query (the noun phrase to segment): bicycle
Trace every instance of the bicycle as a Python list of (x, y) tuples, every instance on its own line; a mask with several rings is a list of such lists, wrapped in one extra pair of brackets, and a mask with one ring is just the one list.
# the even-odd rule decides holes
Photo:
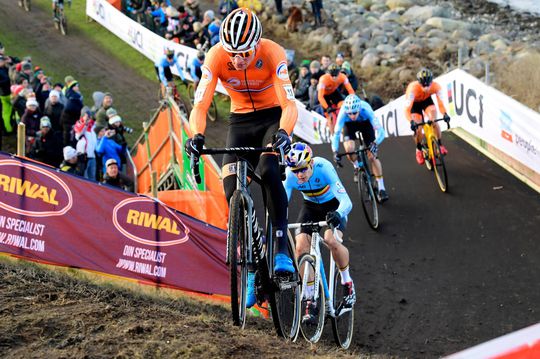
[(173, 80), (169, 82), (170, 86), (165, 87), (160, 81), (160, 86), (158, 94), (158, 98), (160, 102), (161, 102), (170, 96), (177, 105), (181, 114), (187, 118), (188, 118), (190, 112), (179, 92), (176, 84)]
[[(298, 335), (300, 320), (300, 285), (296, 260), (292, 260), (295, 270), (294, 274), (275, 273), (273, 268), (274, 258), (274, 245), (272, 233), (272, 228), (267, 210), (265, 213), (266, 233), (266, 243), (259, 242), (253, 234), (260, 229), (252, 227), (257, 223), (254, 217), (253, 200), (248, 190), (249, 183), (248, 178), (262, 186), (262, 179), (242, 156), (251, 153), (273, 152), (271, 147), (265, 148), (239, 147), (237, 148), (209, 148), (201, 150), (201, 154), (234, 154), (238, 156), (236, 164), (237, 186), (230, 201), (227, 240), (227, 248), (226, 261), (230, 270), (231, 308), (233, 323), (241, 328), (245, 327), (247, 310), (246, 305), (248, 266), (255, 266), (256, 270), (255, 281), (258, 303), (269, 301), (274, 326), (278, 335), (288, 340), (295, 341)], [(200, 184), (199, 159), (196, 155), (191, 156), (191, 166), (196, 182)], [(288, 242), (289, 253), (294, 254), (294, 243)], [(267, 199), (263, 190), (263, 205), (266, 209)]]
[(18, 3), (20, 7), (24, 8), (25, 11), (30, 12), (31, 10), (31, 0), (19, 0)]
[(329, 106), (332, 110), (328, 112), (324, 113), (327, 121), (327, 127), (329, 134), (330, 138), (334, 135), (334, 128), (337, 122), (337, 118), (339, 113), (340, 107), (334, 104), (330, 104)]
[[(214, 122), (218, 120), (218, 111), (215, 99), (215, 94), (214, 96), (207, 112), (207, 119), (212, 122)], [(190, 105), (192, 109), (194, 105), (194, 100), (195, 96), (196, 88), (194, 83), (189, 83), (187, 87), (188, 96), (190, 100)]]
[(54, 24), (56, 29), (60, 31), (61, 34), (65, 36), (67, 33), (67, 19), (64, 13), (64, 8), (63, 4), (62, 4), (57, 3), (55, 8), (54, 15)]
[[(362, 134), (359, 130), (356, 134), (359, 142), (357, 149), (351, 152), (339, 153), (337, 155), (339, 159), (346, 155), (356, 154), (358, 157), (358, 161), (360, 165), (358, 172), (359, 179), (357, 183), (363, 210), (364, 213), (370, 227), (375, 230), (379, 227), (379, 217), (377, 204), (379, 201), (376, 195), (378, 190), (375, 178), (372, 174), (369, 164), (367, 153), (368, 147), (365, 145)], [(338, 168), (343, 166), (338, 162)]]
[[(287, 225), (289, 229), (306, 228), (312, 231), (310, 252), (302, 254), (298, 263), (300, 269), (302, 286), (301, 296), (302, 300), (302, 312), (307, 311), (310, 299), (318, 310), (315, 323), (301, 323), (300, 330), (305, 339), (312, 343), (317, 343), (322, 336), (326, 317), (331, 318), (334, 339), (336, 344), (344, 349), (348, 349), (352, 340), (354, 321), (354, 306), (350, 308), (345, 308), (342, 301), (336, 299), (341, 296), (340, 290), (341, 274), (331, 254), (330, 255), (329, 276), (327, 281), (323, 259), (320, 250), (320, 243), (323, 239), (319, 233), (322, 228), (328, 225), (326, 221), (319, 222), (295, 223)], [(309, 282), (313, 282), (313, 298), (308, 298), (305, 291)], [(333, 228), (334, 235), (337, 241), (342, 242), (342, 238), (338, 237), (337, 230)]]
[[(416, 124), (416, 128), (422, 125), (424, 135), (421, 144), (426, 168), (430, 171), (434, 171), (435, 176), (440, 190), (444, 193), (448, 192), (449, 189), (447, 172), (444, 161), (444, 156), (440, 151), (440, 147), (436, 136), (434, 132), (433, 125), (436, 122), (445, 120), (443, 118), (437, 119), (433, 121), (429, 120), (425, 121), (424, 117), (421, 122)], [(447, 123), (448, 129), (450, 125)]]

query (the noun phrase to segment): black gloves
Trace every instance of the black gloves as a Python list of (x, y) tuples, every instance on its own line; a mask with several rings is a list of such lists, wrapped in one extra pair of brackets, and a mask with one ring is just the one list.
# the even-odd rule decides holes
[(203, 148), (205, 140), (205, 136), (201, 134), (196, 134), (192, 138), (187, 140), (185, 144), (185, 150), (186, 152), (189, 156), (194, 155), (198, 157), (200, 156), (200, 152)]
[(416, 131), (417, 126), (414, 120), (411, 120), (410, 123), (410, 127), (413, 132), (417, 132)]
[(283, 149), (283, 155), (287, 154), (290, 150), (291, 146), (291, 140), (289, 136), (285, 130), (281, 129), (280, 129), (273, 135), (272, 149), (277, 152), (278, 152)]
[(328, 224), (330, 226), (334, 228), (335, 228), (340, 225), (341, 221), (341, 217), (339, 213), (336, 211), (331, 211), (327, 213), (326, 217), (326, 221)]
[(443, 116), (443, 120), (448, 124), (450, 122), (450, 118), (448, 114), (446, 112)]

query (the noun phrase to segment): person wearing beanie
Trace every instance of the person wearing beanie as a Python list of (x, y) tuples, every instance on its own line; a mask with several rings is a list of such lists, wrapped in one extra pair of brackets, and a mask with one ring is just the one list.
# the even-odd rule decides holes
[(48, 116), (51, 122), (52, 127), (51, 128), (53, 132), (62, 132), (62, 127), (60, 121), (61, 117), (64, 107), (60, 100), (61, 96), (61, 92), (53, 89), (49, 93), (48, 99), (45, 103), (44, 110), (44, 115)]
[(62, 126), (63, 136), (63, 142), (65, 146), (69, 145), (71, 140), (71, 133), (72, 127), (75, 123), (80, 117), (83, 106), (83, 102), (79, 87), (78, 82), (74, 80), (68, 84), (68, 88), (65, 94), (67, 100), (60, 121)]
[(26, 102), (26, 109), (22, 117), (20, 122), (25, 125), (26, 143), (26, 153), (28, 154), (35, 140), (37, 133), (40, 129), (40, 120), (42, 116), (39, 107), (39, 105), (35, 97), (29, 97)]
[(82, 176), (83, 172), (79, 164), (79, 157), (78, 159), (79, 154), (77, 152), (73, 147), (69, 146), (65, 146), (63, 149), (63, 153), (64, 161), (60, 165), (60, 170), (65, 172), (74, 174)]
[(54, 167), (58, 167), (62, 161), (62, 145), (60, 135), (54, 133), (51, 127), (51, 121), (47, 116), (43, 116), (40, 121), (40, 130), (29, 153), (29, 157), (38, 161), (45, 163)]

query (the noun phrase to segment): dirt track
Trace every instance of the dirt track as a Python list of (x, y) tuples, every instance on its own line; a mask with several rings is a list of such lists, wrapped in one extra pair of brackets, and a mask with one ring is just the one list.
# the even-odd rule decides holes
[[(450, 153), (448, 159), (451, 193), (445, 196), (436, 189), (433, 177), (426, 170), (415, 165), (410, 139), (388, 139), (381, 150), (386, 182), (391, 198), (381, 211), (382, 227), (379, 233), (372, 232), (365, 223), (360, 207), (356, 206), (349, 220), (348, 243), (351, 252), (352, 274), (357, 284), (359, 299), (354, 347), (356, 353), (405, 357), (435, 357), (453, 352), (540, 321), (540, 248), (537, 240), (540, 229), (540, 196), (522, 184), (459, 140), (449, 136), (447, 143)], [(181, 302), (159, 301), (153, 298), (56, 278), (32, 269), (2, 265), (2, 288), (0, 292), (0, 357), (52, 357), (174, 357), (183, 356), (228, 357), (232, 355), (290, 357), (324, 353), (335, 357), (326, 341), (315, 352), (303, 343), (287, 346), (272, 336), (271, 323), (254, 321), (255, 332), (240, 333), (227, 324), (228, 313), (220, 307), (204, 305), (195, 310)], [(116, 94), (118, 107), (131, 105), (143, 114), (156, 106), (154, 99), (156, 83), (143, 79), (111, 60), (105, 63), (97, 48), (73, 33), (65, 39), (52, 29), (49, 14), (34, 9), (34, 29), (25, 25), (15, 1), (9, 1), (0, 8), (0, 23), (19, 32), (22, 41), (27, 41), (39, 33), (42, 40), (35, 43), (35, 51), (58, 53), (58, 61), (69, 61), (77, 73), (101, 76), (104, 88)], [(355, 191), (347, 171), (342, 171), (342, 177), (351, 196)], [(328, 156), (329, 148), (315, 148), (316, 154)], [(225, 128), (222, 123), (213, 127), (217, 134)], [(80, 57), (80, 48), (89, 49), (88, 56)], [(212, 334), (212, 342), (206, 344), (208, 333)], [(291, 211), (294, 219), (297, 210), (293, 204)], [(172, 328), (162, 323), (175, 322)]]

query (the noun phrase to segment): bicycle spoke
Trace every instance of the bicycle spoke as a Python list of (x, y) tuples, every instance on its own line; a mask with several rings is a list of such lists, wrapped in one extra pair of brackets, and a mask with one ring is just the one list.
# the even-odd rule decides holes
[(434, 154), (433, 159), (433, 165), (436, 179), (439, 186), (442, 192), (448, 192), (448, 181), (446, 169), (444, 162), (444, 156), (440, 152), (440, 148), (436, 140), (434, 138), (432, 141), (433, 150)]
[(360, 195), (361, 202), (364, 213), (370, 227), (377, 230), (379, 224), (377, 202), (374, 192), (367, 174), (364, 170), (361, 170), (359, 174), (358, 188)]

